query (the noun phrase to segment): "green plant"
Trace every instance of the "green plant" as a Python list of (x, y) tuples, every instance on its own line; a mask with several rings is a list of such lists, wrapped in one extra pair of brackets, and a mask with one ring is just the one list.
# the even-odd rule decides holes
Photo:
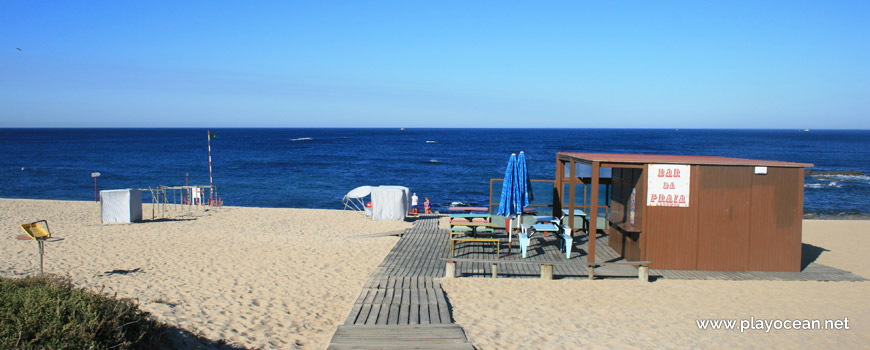
[(52, 276), (19, 278), (17, 279), (0, 278), (0, 348), (5, 349), (141, 349), (160, 348), (158, 341), (166, 326), (156, 321), (146, 312), (139, 310), (137, 303), (130, 299), (107, 297), (72, 285), (67, 278)]

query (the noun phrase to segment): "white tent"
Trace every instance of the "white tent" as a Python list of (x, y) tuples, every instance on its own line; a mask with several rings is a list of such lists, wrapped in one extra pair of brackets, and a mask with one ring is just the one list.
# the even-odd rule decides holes
[[(360, 186), (347, 193), (342, 200), (346, 209), (353, 209), (362, 211), (366, 211), (366, 217), (371, 216), (373, 221), (386, 221), (403, 220), (406, 216), (410, 207), (410, 192), (407, 187), (399, 186)], [(371, 208), (367, 208), (365, 204), (365, 197), (371, 196)]]
[(103, 223), (126, 223), (142, 221), (142, 191), (134, 189), (126, 189), (122, 190), (100, 190), (101, 214)]
[(372, 189), (372, 199), (373, 221), (387, 221), (404, 220), (409, 211), (409, 192), (408, 188), (400, 186), (380, 186)]
[(364, 199), (367, 196), (371, 195), (372, 186), (361, 186), (354, 189), (349, 192), (343, 197), (342, 201), (346, 209), (353, 209), (362, 211), (365, 206)]

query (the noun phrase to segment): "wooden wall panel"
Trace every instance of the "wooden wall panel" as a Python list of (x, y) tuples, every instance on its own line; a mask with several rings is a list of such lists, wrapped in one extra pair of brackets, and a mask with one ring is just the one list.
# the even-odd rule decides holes
[[(619, 224), (630, 223), (630, 200), (632, 190), (638, 185), (642, 173), (642, 169), (614, 168), (612, 174), (611, 209), (609, 221), (615, 224)], [(642, 252), (638, 233), (627, 233), (615, 228), (610, 231), (609, 246), (626, 259), (635, 261), (641, 260)], [(642, 209), (639, 205), (640, 201), (636, 200), (635, 217), (635, 227), (641, 225), (641, 214)], [(640, 187), (638, 191), (643, 190)]]
[[(626, 217), (625, 222), (630, 224), (630, 199), (632, 190), (636, 190), (635, 197), (635, 209), (634, 226), (639, 228), (643, 226), (643, 203), (645, 203), (645, 195), (644, 190), (645, 186), (641, 185), (643, 169), (625, 169), (629, 176), (630, 180), (628, 186), (625, 190), (626, 210)], [(636, 261), (641, 261), (643, 255), (640, 237), (642, 233), (633, 232), (624, 234), (624, 242), (625, 250), (624, 255), (627, 260)]]
[[(622, 198), (623, 189), (625, 186), (625, 182), (622, 176), (622, 169), (617, 168), (612, 170), (612, 188), (610, 202), (611, 210), (610, 208), (608, 228), (610, 222), (616, 223), (620, 222), (624, 219), (625, 203)], [(609, 235), (608, 242), (610, 247), (619, 255), (624, 256), (624, 245), (622, 232), (612, 227), (606, 231)]]
[(641, 246), (639, 241), (640, 233), (627, 233), (623, 235), (624, 247), (624, 251), (623, 255), (626, 260), (633, 261), (642, 261), (642, 253)]
[(749, 255), (749, 242), (753, 167), (741, 166), (702, 166), (700, 170), (701, 181), (697, 195), (699, 201), (698, 234), (698, 251), (697, 270), (742, 271), (747, 270)]
[(781, 168), (769, 167), (767, 175), (754, 175), (752, 186), (752, 209), (750, 233), (748, 269), (754, 271), (800, 271), (801, 263), (804, 168)]
[(610, 221), (616, 223), (621, 223), (626, 219), (627, 201), (628, 195), (631, 191), (627, 187), (629, 186), (628, 179), (624, 176), (629, 173), (627, 169), (615, 168), (612, 171), (612, 187), (610, 203), (611, 207), (610, 212)]
[[(642, 226), (640, 242), (645, 251), (643, 259), (651, 262), (650, 268), (665, 269), (678, 269), (691, 270), (696, 269), (698, 253), (697, 249), (698, 207), (699, 201), (697, 195), (690, 195), (688, 208), (665, 207), (646, 207), (646, 190), (642, 197), (639, 192), (637, 196), (639, 202), (643, 202), (645, 209)], [(694, 194), (698, 193), (699, 175), (699, 166), (691, 165), (690, 193)], [(642, 177), (644, 189), (646, 188), (646, 179)]]

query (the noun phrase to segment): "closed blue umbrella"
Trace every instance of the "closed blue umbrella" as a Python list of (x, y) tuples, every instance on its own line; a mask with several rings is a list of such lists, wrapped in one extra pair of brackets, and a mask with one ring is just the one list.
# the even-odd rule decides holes
[(516, 213), (515, 202), (516, 204), (514, 187), (515, 183), (516, 164), (517, 160), (516, 154), (511, 154), (505, 172), (497, 215), (508, 217)]
[(517, 190), (519, 194), (519, 207), (518, 211), (522, 213), (523, 208), (529, 205), (533, 199), (533, 195), (524, 152), (520, 152), (518, 157), (516, 166), (517, 180)]
[[(522, 215), (523, 208), (529, 205), (533, 198), (524, 153), (520, 152), (519, 156), (512, 154), (507, 165), (497, 215), (501, 215), (509, 218), (507, 230), (509, 234), (509, 252), (512, 242), (512, 225), (514, 215)], [(518, 220), (518, 228), (520, 223)]]

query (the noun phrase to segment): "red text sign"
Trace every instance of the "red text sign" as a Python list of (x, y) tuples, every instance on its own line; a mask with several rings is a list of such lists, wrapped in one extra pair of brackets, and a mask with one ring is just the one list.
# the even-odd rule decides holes
[(690, 177), (690, 165), (660, 164), (650, 164), (649, 168), (647, 194), (647, 206), (689, 207), (690, 187), (689, 179)]

